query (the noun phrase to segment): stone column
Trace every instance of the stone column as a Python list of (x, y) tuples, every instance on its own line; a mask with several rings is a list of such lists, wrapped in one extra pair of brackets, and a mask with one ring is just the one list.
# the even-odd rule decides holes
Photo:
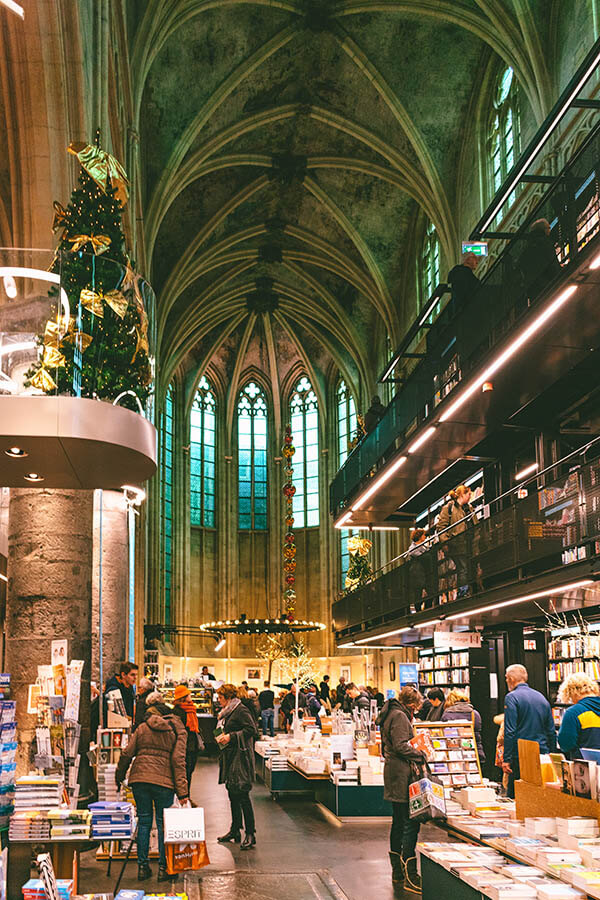
[[(103, 676), (104, 682), (114, 674), (119, 663), (126, 658), (127, 645), (129, 556), (128, 537), (127, 505), (122, 491), (95, 491), (94, 508), (92, 606), (92, 679), (99, 682), (99, 599), (100, 577), (100, 543), (102, 543), (102, 592)], [(102, 497), (102, 541), (100, 541), (100, 501)]]
[(92, 530), (93, 496), (91, 491), (76, 490), (12, 489), (9, 494), (8, 587), (6, 624), (6, 671), (11, 674), (12, 697), (16, 699), (19, 747), (17, 773), (22, 774), (29, 770), (35, 750), (35, 717), (27, 714), (28, 686), (36, 681), (38, 665), (51, 663), (51, 640), (68, 639), (68, 658), (84, 660), (79, 718), (82, 726), (81, 753), (85, 754), (89, 740), (90, 705), (92, 574)]

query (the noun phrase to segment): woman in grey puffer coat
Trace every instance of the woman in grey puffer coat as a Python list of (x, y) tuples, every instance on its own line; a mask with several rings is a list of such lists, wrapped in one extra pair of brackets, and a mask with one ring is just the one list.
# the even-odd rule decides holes
[(420, 891), (419, 880), (416, 870), (416, 846), (420, 824), (409, 817), (409, 785), (413, 778), (410, 763), (423, 763), (426, 759), (425, 754), (408, 744), (413, 735), (412, 718), (423, 702), (419, 691), (411, 687), (405, 687), (399, 692), (398, 699), (391, 699), (385, 703), (376, 723), (380, 726), (383, 756), (385, 760), (384, 771), (384, 798), (392, 804), (393, 817), (390, 838), (390, 856), (393, 882), (403, 881), (406, 890)]

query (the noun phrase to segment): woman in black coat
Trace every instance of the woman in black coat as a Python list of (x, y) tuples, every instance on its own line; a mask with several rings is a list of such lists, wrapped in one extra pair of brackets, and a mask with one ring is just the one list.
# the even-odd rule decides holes
[(390, 854), (393, 881), (404, 882), (405, 889), (414, 891), (419, 890), (419, 879), (416, 869), (416, 846), (420, 824), (409, 816), (409, 785), (413, 779), (411, 764), (426, 762), (425, 754), (411, 746), (409, 742), (414, 736), (412, 721), (414, 714), (422, 705), (422, 697), (419, 691), (411, 687), (404, 687), (399, 693), (398, 698), (386, 702), (377, 721), (380, 727), (384, 765), (384, 799), (391, 803), (393, 816), (390, 837)]
[(226, 785), (230, 801), (232, 822), (228, 833), (218, 838), (219, 843), (240, 842), (241, 838), (242, 816), (245, 828), (245, 837), (241, 845), (241, 850), (247, 850), (255, 846), (255, 819), (250, 794), (255, 776), (254, 753), (254, 742), (258, 734), (255, 720), (250, 711), (238, 697), (236, 686), (224, 683), (219, 689), (217, 695), (221, 710), (218, 717), (218, 727), (224, 731), (216, 737), (220, 750), (219, 765), (219, 783)]

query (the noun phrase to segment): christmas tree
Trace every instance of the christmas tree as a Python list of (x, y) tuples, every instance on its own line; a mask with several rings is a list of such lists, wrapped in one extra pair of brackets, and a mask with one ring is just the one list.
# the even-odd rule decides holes
[[(30, 385), (47, 393), (68, 394), (114, 401), (124, 391), (133, 391), (143, 405), (148, 395), (151, 378), (148, 337), (148, 320), (139, 286), (140, 279), (133, 270), (126, 253), (120, 210), (127, 197), (126, 176), (116, 160), (96, 145), (71, 145), (69, 149), (81, 162), (79, 182), (66, 209), (56, 202), (53, 230), (62, 232), (51, 270), (59, 274), (70, 303), (70, 316), (67, 320), (57, 303), (56, 318), (47, 323), (44, 334), (39, 337), (40, 359), (28, 374)], [(125, 395), (121, 403), (139, 412), (135, 397)]]
[(355, 535), (348, 538), (349, 563), (344, 586), (346, 591), (351, 591), (364, 584), (369, 580), (372, 574), (372, 568), (368, 558), (368, 554), (372, 546), (372, 541)]

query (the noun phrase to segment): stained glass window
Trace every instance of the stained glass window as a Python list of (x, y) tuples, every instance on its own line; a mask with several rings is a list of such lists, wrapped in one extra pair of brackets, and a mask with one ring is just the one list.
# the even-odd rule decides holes
[(319, 466), (318, 403), (316, 395), (307, 377), (303, 376), (297, 383), (293, 392), (290, 405), (292, 434), (296, 451), (293, 461), (293, 483), (296, 488), (293, 503), (293, 512), (295, 520), (295, 527), (310, 527), (319, 525)]
[[(512, 68), (507, 67), (500, 73), (497, 83), (490, 123), (488, 139), (488, 151), (490, 175), (490, 197), (496, 193), (512, 168), (518, 155), (520, 140), (520, 127), (517, 83)], [(517, 189), (510, 195), (496, 218), (496, 223), (504, 216), (517, 197)]]
[(191, 412), (190, 423), (190, 505), (192, 525), (210, 528), (215, 528), (215, 459), (216, 437), (216, 403), (214, 391), (204, 375), (198, 385)]
[(254, 382), (250, 382), (240, 393), (238, 405), (238, 520), (239, 528), (243, 530), (267, 530), (267, 445), (268, 423), (266, 398), (260, 387)]
[(337, 391), (337, 414), (338, 436), (338, 466), (342, 466), (348, 455), (348, 444), (352, 439), (356, 431), (357, 425), (356, 413), (354, 400), (343, 378), (339, 383)]
[[(436, 230), (432, 222), (428, 222), (425, 232), (421, 262), (420, 295), (420, 308), (422, 309), (430, 298), (440, 281), (440, 245)], [(430, 323), (439, 313), (439, 302), (429, 318)]]
[(171, 384), (167, 390), (161, 418), (161, 526), (162, 548), (162, 581), (164, 616), (165, 624), (171, 624), (173, 560), (173, 453), (174, 431), (174, 391)]

